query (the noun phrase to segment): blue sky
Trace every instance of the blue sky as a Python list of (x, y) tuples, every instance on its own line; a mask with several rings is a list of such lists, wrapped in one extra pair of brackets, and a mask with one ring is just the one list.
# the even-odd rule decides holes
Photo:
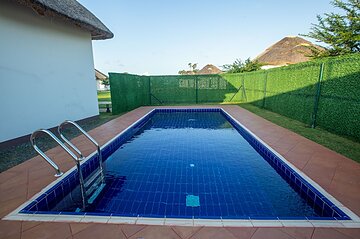
[(200, 68), (209, 63), (218, 66), (233, 62), (237, 58), (245, 59), (249, 57), (254, 58), (272, 44), (286, 36), (295, 35), (308, 32), (312, 23), (316, 23), (316, 15), (337, 10), (326, 0), (246, 0), (206, 0), (183, 0), (179, 1), (171, 0), (105, 0), (101, 1), (89, 0), (80, 0), (80, 2), (97, 16), (115, 35), (114, 39), (93, 41), (95, 67), (104, 73), (113, 72), (123, 72), (154, 75), (163, 74), (176, 74), (179, 70), (188, 68), (187, 63), (198, 63)]

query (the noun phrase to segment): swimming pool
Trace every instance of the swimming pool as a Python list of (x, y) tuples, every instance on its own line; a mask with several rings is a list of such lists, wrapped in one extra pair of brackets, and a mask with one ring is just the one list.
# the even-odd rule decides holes
[[(80, 200), (76, 171), (71, 171), (20, 209), (20, 214), (90, 215), (95, 216), (162, 218), (238, 219), (249, 220), (350, 220), (350, 217), (341, 210), (321, 192), (311, 184), (279, 155), (221, 109), (157, 109), (152, 111), (102, 148), (104, 163), (106, 170), (106, 187), (92, 206), (83, 211), (78, 211)], [(88, 177), (96, 168), (97, 155), (93, 154), (82, 165), (83, 177)]]

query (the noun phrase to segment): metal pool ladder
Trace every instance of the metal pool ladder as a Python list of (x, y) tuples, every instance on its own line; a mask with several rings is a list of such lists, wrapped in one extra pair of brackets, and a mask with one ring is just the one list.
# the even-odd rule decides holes
[(59, 177), (63, 175), (63, 173), (57, 165), (57, 164), (52, 161), (37, 145), (36, 142), (36, 137), (41, 133), (47, 134), (49, 136), (57, 143), (61, 146), (62, 150), (63, 149), (72, 157), (76, 164), (79, 176), (80, 189), (82, 198), (82, 209), (85, 210), (86, 206), (86, 196), (85, 192), (84, 181), (80, 165), (80, 162), (84, 159), (80, 157), (78, 157), (63, 143), (50, 131), (45, 129), (40, 129), (38, 130), (37, 130), (31, 134), (30, 139), (32, 145), (36, 152), (43, 158), (54, 168), (56, 172), (55, 177)]
[[(58, 131), (60, 136), (65, 142), (68, 145), (76, 152), (76, 154), (73, 152), (62, 142), (50, 131), (45, 129), (40, 129), (33, 132), (30, 138), (31, 143), (36, 152), (50, 164), (54, 168), (56, 172), (55, 177), (59, 177), (63, 175), (59, 167), (37, 146), (36, 142), (36, 138), (40, 133), (44, 133), (51, 137), (54, 141), (58, 143), (74, 160), (76, 164), (77, 169), (79, 176), (79, 181), (82, 200), (82, 210), (86, 210), (87, 206), (92, 204), (105, 187), (104, 170), (102, 164), (102, 156), (100, 147), (98, 143), (77, 124), (72, 121), (66, 120), (58, 126)], [(70, 124), (74, 126), (94, 144), (97, 148), (98, 157), (99, 163), (99, 170), (95, 170), (88, 178), (85, 182), (84, 180), (81, 168), (80, 162), (85, 158), (80, 150), (63, 135), (62, 131), (65, 125)]]
[(95, 170), (89, 177), (84, 184), (86, 200), (88, 204), (92, 204), (100, 193), (101, 193), (105, 186), (105, 181), (102, 157), (100, 146), (91, 136), (76, 123), (70, 120), (66, 120), (58, 126), (58, 132), (60, 136), (65, 142), (68, 145), (78, 154), (80, 158), (84, 158), (82, 152), (72, 143), (65, 137), (62, 131), (66, 125), (71, 125), (78, 129), (80, 132), (96, 146), (98, 155), (99, 166), (98, 170)]

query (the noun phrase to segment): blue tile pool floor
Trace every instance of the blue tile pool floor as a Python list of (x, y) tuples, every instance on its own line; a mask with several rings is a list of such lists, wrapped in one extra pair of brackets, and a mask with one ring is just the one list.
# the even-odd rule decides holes
[(137, 133), (110, 156), (105, 162), (107, 186), (106, 191), (96, 205), (91, 211), (98, 213), (111, 213), (128, 216), (203, 218), (242, 218), (255, 217), (259, 218), (278, 217), (315, 217), (320, 216), (308, 202), (299, 195), (249, 143), (245, 140), (220, 112), (175, 112), (171, 113), (157, 112), (149, 120)]

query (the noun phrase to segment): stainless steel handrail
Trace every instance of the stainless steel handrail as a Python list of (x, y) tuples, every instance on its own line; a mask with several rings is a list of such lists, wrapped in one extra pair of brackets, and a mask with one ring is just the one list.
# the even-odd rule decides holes
[(101, 177), (101, 181), (104, 182), (104, 173), (102, 163), (102, 156), (100, 146), (91, 136), (76, 123), (72, 121), (68, 120), (66, 120), (58, 126), (58, 132), (60, 136), (82, 159), (84, 157), (81, 151), (63, 135), (62, 131), (65, 125), (70, 124), (74, 126), (85, 136), (96, 146), (98, 155), (99, 162), (99, 166)]
[(42, 157), (54, 168), (56, 172), (55, 176), (58, 177), (62, 176), (64, 172), (61, 172), (59, 168), (36, 144), (36, 137), (41, 133), (45, 133), (58, 143), (72, 158), (75, 161), (79, 175), (80, 187), (82, 197), (83, 211), (86, 207), (86, 196), (85, 192), (84, 181), (80, 165), (80, 162), (83, 158), (78, 157), (63, 143), (50, 131), (45, 129), (39, 129), (32, 133), (31, 137), (30, 135), (30, 140), (33, 147), (38, 154)]
[(36, 138), (40, 133), (44, 133), (51, 137), (54, 140), (72, 157), (75, 161), (78, 161), (78, 157), (69, 149), (65, 146), (65, 144), (60, 141), (51, 131), (44, 129), (40, 129), (38, 130), (37, 130), (31, 134), (30, 139), (32, 145), (36, 152), (42, 157), (54, 168), (56, 172), (55, 176), (58, 177), (62, 176), (63, 174), (63, 172), (61, 172), (59, 167), (39, 148), (36, 143)]

